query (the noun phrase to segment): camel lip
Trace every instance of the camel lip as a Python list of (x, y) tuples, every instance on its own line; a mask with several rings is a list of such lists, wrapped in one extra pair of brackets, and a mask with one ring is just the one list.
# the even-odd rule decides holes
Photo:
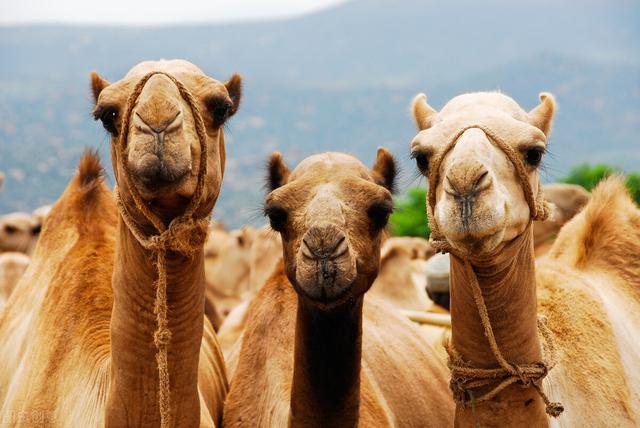
[(143, 199), (150, 200), (173, 193), (177, 193), (180, 188), (187, 180), (189, 176), (189, 170), (185, 170), (176, 179), (168, 180), (160, 178), (150, 179), (145, 179), (141, 177), (135, 177), (134, 179)]
[(500, 245), (502, 241), (502, 229), (491, 233), (484, 234), (480, 236), (474, 235), (467, 235), (466, 237), (459, 239), (455, 239), (447, 238), (451, 245), (464, 255), (467, 256), (481, 257), (495, 253), (496, 250)]
[(312, 284), (312, 289), (321, 288), (320, 296), (313, 295), (307, 291), (309, 287), (301, 286), (296, 280), (293, 284), (295, 290), (301, 297), (310, 302), (315, 304), (319, 304), (323, 306), (328, 306), (340, 303), (345, 300), (345, 299), (354, 288), (355, 282), (354, 280), (345, 286), (341, 287), (340, 291), (330, 297), (326, 294), (326, 290), (322, 285), (316, 284)]

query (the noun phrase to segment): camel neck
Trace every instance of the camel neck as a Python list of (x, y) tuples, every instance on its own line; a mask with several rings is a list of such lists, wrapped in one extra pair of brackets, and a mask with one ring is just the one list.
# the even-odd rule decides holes
[[(524, 233), (506, 245), (499, 253), (489, 258), (470, 260), (483, 296), (498, 347), (507, 361), (519, 364), (538, 362), (542, 360), (542, 351), (537, 328), (537, 307), (534, 252), (531, 226), (527, 228)], [(464, 261), (452, 254), (450, 283), (451, 293), (452, 342), (454, 348), (465, 361), (478, 368), (497, 368), (499, 365), (491, 349), (483, 328), (477, 306), (474, 300), (468, 271), (464, 268)], [(548, 424), (543, 403), (533, 387), (524, 389), (517, 385), (512, 385), (498, 395), (499, 406), (488, 405), (478, 406), (477, 413), (481, 426), (495, 423), (499, 426), (512, 426), (523, 421), (526, 425), (539, 420), (541, 426)], [(459, 404), (455, 415), (458, 422), (467, 416), (471, 418), (471, 405), (462, 408)], [(514, 406), (514, 411), (507, 410), (508, 406)], [(483, 390), (475, 392), (480, 396)]]
[(352, 427), (358, 424), (360, 400), (360, 380), (362, 337), (362, 313), (363, 299), (361, 297), (354, 302), (329, 311), (322, 311), (298, 297), (295, 345), (293, 382), (292, 387), (290, 425), (294, 427)]
[[(158, 370), (155, 354), (154, 333), (157, 327), (154, 310), (157, 274), (155, 254), (140, 245), (120, 218), (118, 228), (114, 270), (112, 281), (114, 297), (111, 325), (111, 351), (112, 361), (111, 380), (106, 419), (108, 426), (160, 426), (160, 419), (158, 400)], [(193, 256), (188, 257), (172, 252), (167, 252), (167, 299), (171, 337), (168, 354), (168, 361), (172, 418), (177, 426), (198, 426), (200, 412), (197, 386), (198, 364), (203, 328), (204, 300), (204, 279), (203, 250), (199, 249)]]

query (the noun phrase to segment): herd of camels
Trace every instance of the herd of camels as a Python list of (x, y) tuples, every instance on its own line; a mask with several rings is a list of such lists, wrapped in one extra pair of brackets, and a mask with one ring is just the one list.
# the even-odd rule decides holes
[[(111, 135), (111, 162), (116, 183), (114, 191), (105, 184), (102, 163), (91, 151), (82, 156), (77, 173), (47, 215), (27, 267), (0, 310), (0, 425), (75, 427), (173, 426), (286, 427), (539, 427), (632, 427), (640, 424), (640, 211), (617, 176), (607, 178), (591, 193), (542, 188), (539, 172), (556, 106), (551, 94), (541, 93), (539, 105), (527, 113), (510, 97), (497, 92), (470, 93), (454, 97), (438, 112), (419, 94), (410, 107), (418, 129), (409, 151), (429, 184), (426, 206), (432, 231), (431, 242), (389, 237), (385, 228), (392, 212), (397, 166), (389, 150), (378, 148), (372, 168), (347, 153), (328, 152), (310, 156), (291, 169), (277, 151), (268, 160), (264, 212), (270, 223), (269, 229), (228, 232), (208, 224), (222, 185), (225, 166), (224, 124), (239, 108), (242, 89), (239, 74), (222, 83), (207, 76), (195, 65), (182, 60), (141, 62), (114, 84), (92, 73), (93, 115)], [(445, 334), (413, 322), (402, 310), (418, 310), (432, 304), (411, 270), (417, 260), (427, 260), (437, 252), (449, 253), (450, 327)]]

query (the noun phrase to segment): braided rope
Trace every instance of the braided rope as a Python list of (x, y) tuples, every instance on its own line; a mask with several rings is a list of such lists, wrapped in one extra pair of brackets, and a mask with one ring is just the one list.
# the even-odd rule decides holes
[[(497, 134), (484, 125), (471, 125), (462, 128), (455, 134), (445, 148), (434, 158), (434, 165), (430, 168), (427, 207), (428, 218), (431, 229), (431, 241), (436, 249), (443, 252), (449, 252), (462, 261), (468, 278), (470, 278), (472, 294), (487, 338), (492, 352), (500, 367), (489, 369), (473, 367), (462, 359), (450, 342), (446, 347), (449, 357), (448, 366), (452, 372), (450, 384), (455, 400), (464, 404), (470, 401), (474, 404), (491, 400), (504, 389), (514, 383), (520, 383), (524, 388), (533, 386), (546, 404), (546, 413), (554, 417), (560, 416), (564, 409), (560, 403), (550, 401), (542, 390), (541, 381), (555, 365), (557, 361), (557, 354), (552, 335), (543, 318), (538, 318), (538, 328), (543, 338), (543, 361), (526, 364), (511, 363), (505, 359), (497, 343), (479, 283), (468, 257), (458, 257), (446, 238), (440, 233), (433, 211), (436, 203), (436, 187), (440, 177), (440, 166), (445, 156), (455, 145), (464, 132), (472, 128), (477, 128), (483, 131), (497, 147), (503, 151), (513, 165), (531, 213), (531, 217), (527, 229), (531, 227), (533, 220), (546, 220), (551, 212), (548, 203), (543, 199), (541, 186), (535, 196), (527, 177), (526, 169), (517, 152)], [(476, 397), (473, 390), (495, 384), (499, 383), (480, 397)]]
[[(146, 235), (136, 222), (121, 198), (117, 185), (115, 192), (117, 205), (124, 222), (141, 246), (155, 254), (155, 266), (157, 271), (156, 290), (154, 305), (157, 326), (154, 336), (159, 379), (158, 395), (161, 427), (166, 428), (172, 426), (170, 391), (170, 379), (168, 365), (168, 347), (171, 340), (171, 332), (168, 325), (167, 310), (167, 251), (174, 251), (190, 256), (200, 248), (206, 238), (209, 222), (208, 218), (195, 218), (194, 214), (201, 201), (207, 172), (208, 150), (205, 125), (196, 101), (190, 92), (179, 80), (166, 72), (154, 71), (147, 74), (137, 83), (128, 99), (120, 131), (118, 146), (118, 159), (121, 163), (126, 185), (137, 209), (156, 230), (156, 234)], [(151, 211), (143, 200), (134, 184), (125, 160), (131, 116), (136, 103), (147, 81), (157, 73), (169, 78), (177, 87), (181, 96), (190, 107), (195, 123), (195, 128), (201, 148), (200, 161), (196, 188), (183, 214), (172, 220), (168, 228), (158, 216)]]

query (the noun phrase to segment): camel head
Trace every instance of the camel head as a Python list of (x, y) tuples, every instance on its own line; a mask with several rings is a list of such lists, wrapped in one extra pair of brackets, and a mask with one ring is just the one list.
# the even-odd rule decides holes
[[(161, 217), (167, 219), (179, 215), (187, 200), (195, 193), (201, 157), (201, 145), (196, 126), (197, 118), (175, 82), (163, 74), (155, 74), (146, 81), (130, 114), (127, 129), (122, 129), (128, 100), (137, 85), (146, 74), (156, 71), (163, 72), (174, 77), (191, 93), (204, 123), (208, 151), (207, 172), (201, 203), (204, 210), (211, 210), (218, 196), (224, 171), (225, 155), (223, 126), (228, 118), (237, 112), (241, 96), (241, 78), (236, 74), (225, 84), (206, 76), (197, 66), (182, 60), (144, 61), (131, 69), (122, 80), (111, 84), (94, 72), (91, 77), (92, 89), (95, 101), (94, 118), (100, 120), (112, 138), (112, 160), (119, 191), (126, 204), (130, 199), (130, 191), (124, 178), (124, 167), (128, 168), (132, 182), (142, 199)], [(120, 142), (120, 133), (127, 133), (127, 144), (122, 160), (117, 146)]]
[[(550, 130), (555, 104), (552, 95), (544, 93), (540, 95), (541, 104), (527, 113), (512, 99), (499, 92), (466, 94), (453, 98), (439, 113), (428, 105), (422, 93), (413, 100), (412, 110), (419, 132), (411, 144), (411, 152), (421, 173), (429, 178), (431, 200), (427, 199), (427, 209), (432, 208), (432, 221), (436, 222), (440, 232), (450, 245), (462, 253), (479, 255), (492, 253), (503, 243), (511, 240), (523, 232), (535, 214), (530, 207), (530, 201), (539, 197), (539, 168), (546, 149), (546, 138)], [(528, 199), (525, 193), (527, 185), (534, 195)], [(523, 167), (518, 169), (513, 161)], [(497, 140), (504, 144), (504, 150)]]
[(16, 212), (0, 216), (0, 252), (20, 252), (30, 254), (38, 240), (41, 228), (41, 224), (33, 215), (22, 212)]
[(385, 227), (393, 208), (392, 193), (396, 172), (395, 161), (387, 149), (379, 148), (373, 169), (369, 169), (352, 156), (340, 153), (327, 153), (311, 156), (299, 164), (293, 171), (289, 170), (279, 153), (275, 153), (270, 157), (268, 185), (271, 191), (266, 198), (265, 213), (269, 218), (271, 227), (281, 234), (286, 274), (299, 296), (322, 310), (330, 309), (363, 295), (370, 287), (378, 274), (381, 243)]

